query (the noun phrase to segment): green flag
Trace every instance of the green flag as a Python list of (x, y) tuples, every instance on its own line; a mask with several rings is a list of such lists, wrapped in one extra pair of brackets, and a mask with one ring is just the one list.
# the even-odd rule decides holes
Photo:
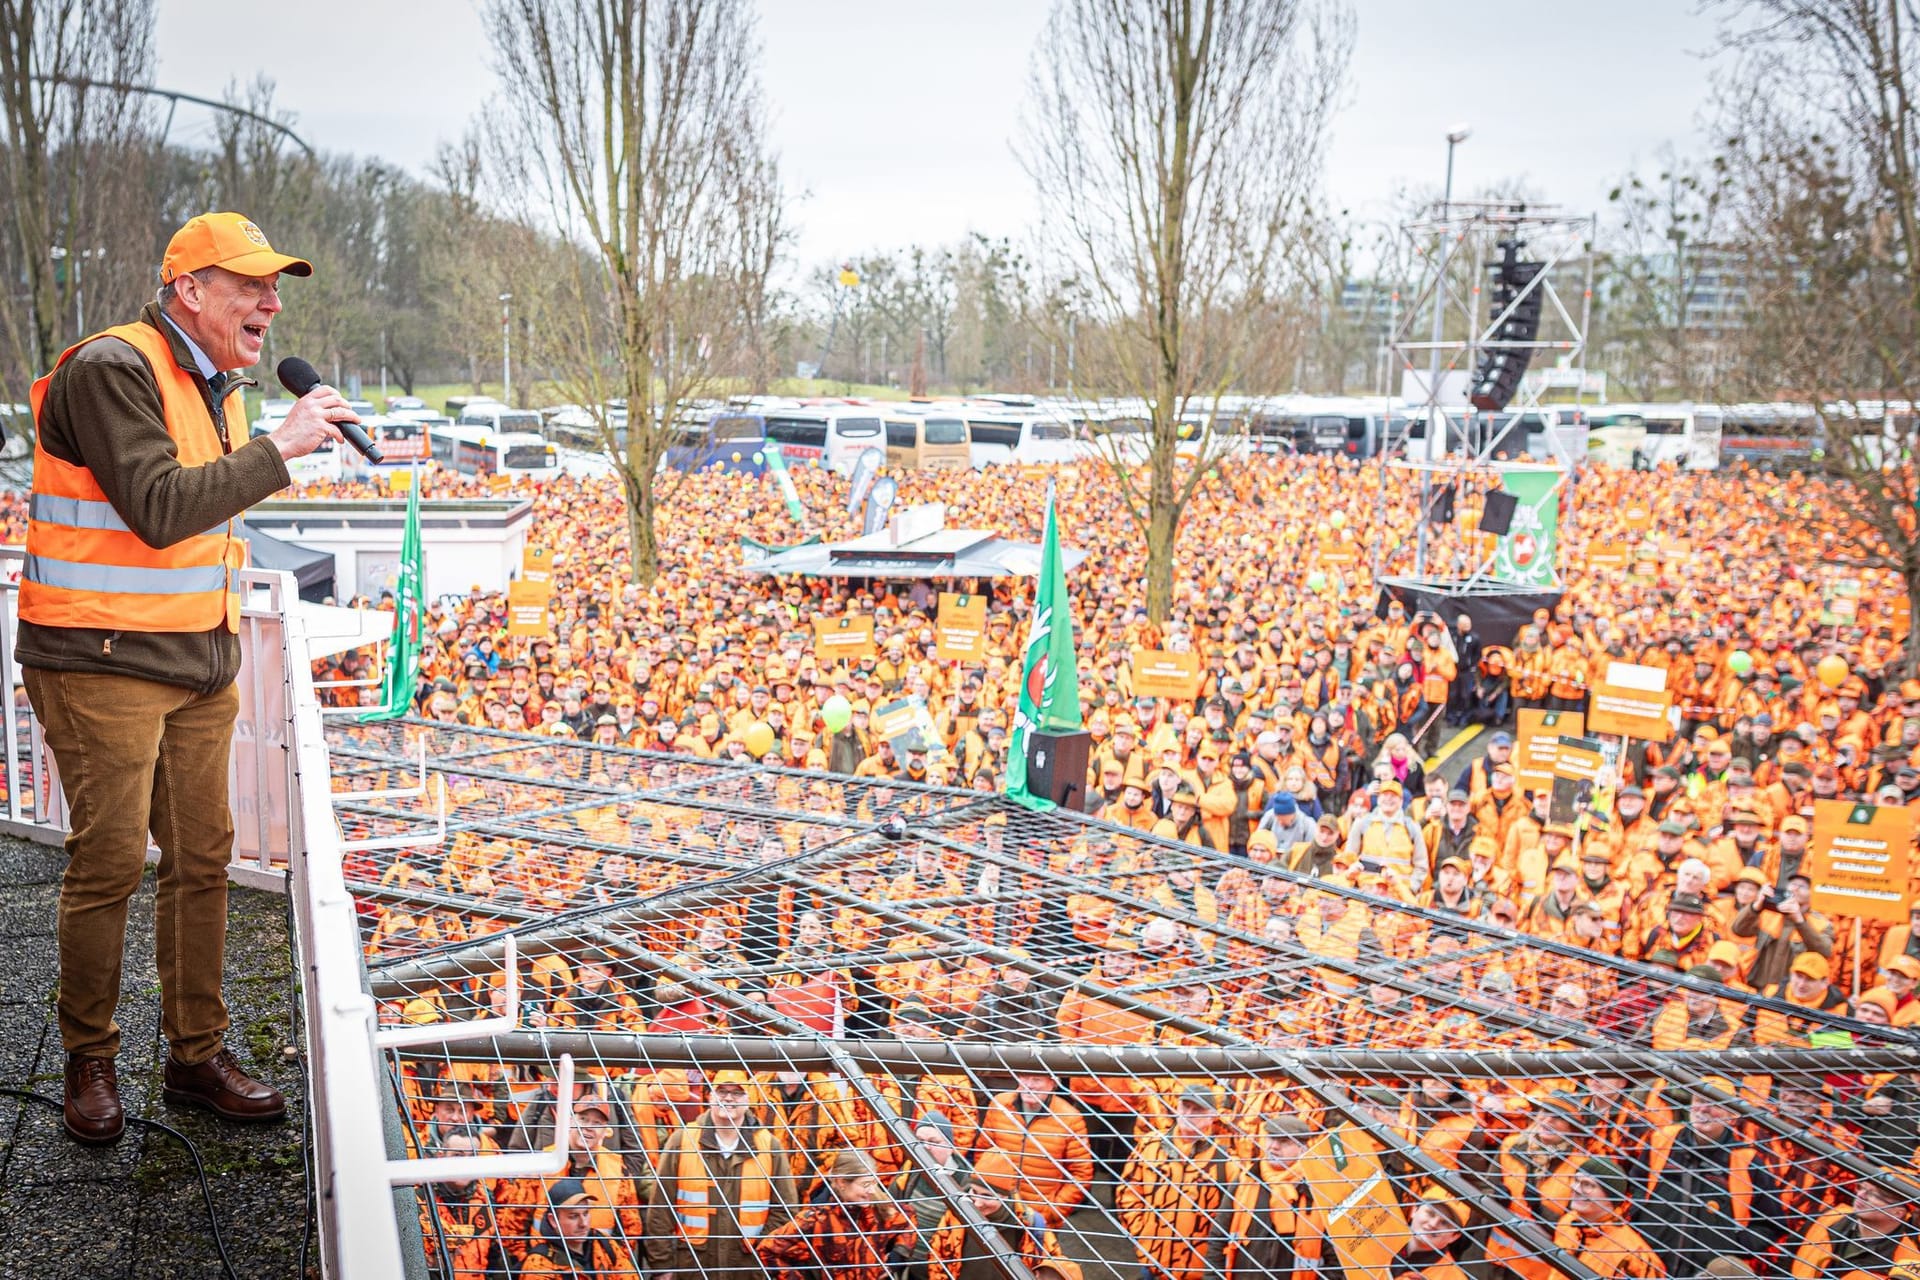
[(1027, 757), (1029, 740), (1035, 731), (1078, 731), (1082, 726), (1078, 692), (1078, 675), (1069, 605), (1054, 506), (1049, 499), (1036, 600), (1022, 659), (1019, 699), (1012, 728), (1004, 789), (1009, 798), (1028, 808), (1042, 810), (1054, 808), (1049, 798), (1032, 794), (1027, 787)]
[(420, 473), (415, 467), (410, 487), (396, 591), (396, 615), (393, 635), (382, 678), (380, 706), (358, 717), (361, 723), (391, 719), (407, 715), (412, 708), (423, 636), (423, 577), (419, 506)]
[(1551, 587), (1557, 580), (1556, 572), (1560, 474), (1559, 470), (1503, 468), (1501, 487), (1518, 501), (1508, 534), (1499, 536), (1495, 552), (1492, 576), (1504, 582), (1532, 586)]

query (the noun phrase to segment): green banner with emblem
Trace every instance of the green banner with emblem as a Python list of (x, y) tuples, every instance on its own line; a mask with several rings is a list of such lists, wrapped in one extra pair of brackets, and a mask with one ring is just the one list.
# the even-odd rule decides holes
[(1502, 489), (1515, 498), (1517, 506), (1508, 532), (1497, 539), (1492, 575), (1501, 581), (1518, 585), (1547, 587), (1555, 584), (1559, 517), (1559, 486), (1564, 473), (1554, 468), (1502, 468)]

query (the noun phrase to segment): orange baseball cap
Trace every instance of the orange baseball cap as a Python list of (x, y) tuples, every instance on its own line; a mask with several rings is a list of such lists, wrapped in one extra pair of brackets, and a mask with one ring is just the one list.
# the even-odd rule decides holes
[(276, 252), (258, 226), (242, 215), (228, 211), (197, 215), (181, 227), (169, 241), (161, 268), (161, 283), (170, 283), (183, 274), (215, 266), (249, 277), (262, 277), (278, 273), (309, 277), (314, 269), (309, 261)]

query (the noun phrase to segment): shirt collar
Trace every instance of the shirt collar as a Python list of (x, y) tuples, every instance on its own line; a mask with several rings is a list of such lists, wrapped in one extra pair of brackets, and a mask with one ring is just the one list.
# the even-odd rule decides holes
[(194, 360), (198, 370), (203, 378), (210, 382), (218, 371), (210, 357), (203, 350), (172, 317), (162, 310), (161, 315), (168, 325), (180, 336)]

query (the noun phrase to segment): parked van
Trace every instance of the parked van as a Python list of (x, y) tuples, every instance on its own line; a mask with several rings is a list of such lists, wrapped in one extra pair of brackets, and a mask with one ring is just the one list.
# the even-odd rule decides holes
[(913, 410), (884, 418), (887, 466), (894, 469), (967, 470), (972, 466), (967, 425), (962, 417), (942, 411), (921, 416), (910, 416)]
[(539, 412), (532, 410), (517, 410), (498, 402), (482, 402), (466, 404), (454, 421), (457, 426), (482, 428), (490, 434), (523, 433), (544, 436), (544, 422)]
[(968, 409), (966, 418), (969, 440), (970, 464), (977, 469), (996, 464), (1038, 465), (1074, 462), (1091, 455), (1091, 448), (1081, 440), (1074, 424), (1068, 420), (1039, 414), (1001, 410), (979, 411)]

